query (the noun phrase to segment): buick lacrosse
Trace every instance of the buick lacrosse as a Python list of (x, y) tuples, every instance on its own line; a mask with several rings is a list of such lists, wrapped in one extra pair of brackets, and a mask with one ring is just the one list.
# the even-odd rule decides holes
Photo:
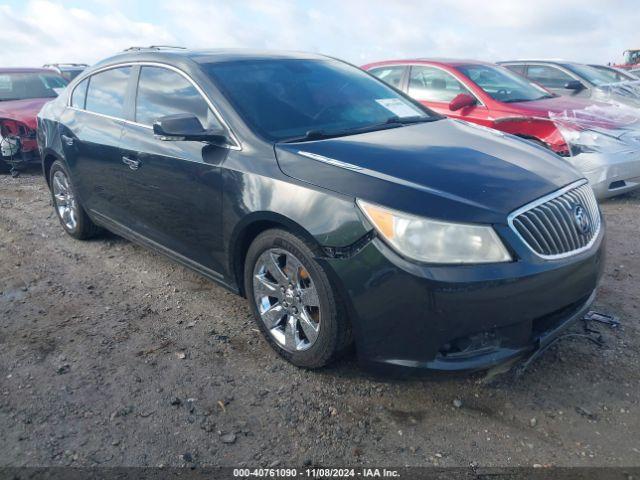
[(247, 299), (257, 324), (274, 350), (299, 367), (313, 368), (325, 366), (354, 344), (363, 365), (453, 370), (485, 368), (543, 347), (589, 309), (603, 265), (604, 226), (590, 186), (581, 175), (546, 149), (507, 134), (442, 117), (369, 74), (338, 60), (318, 55), (228, 50), (200, 51), (152, 47), (127, 50), (82, 72), (59, 98), (45, 105), (38, 118), (38, 142), (55, 210), (66, 233), (83, 240), (107, 229), (162, 253)]

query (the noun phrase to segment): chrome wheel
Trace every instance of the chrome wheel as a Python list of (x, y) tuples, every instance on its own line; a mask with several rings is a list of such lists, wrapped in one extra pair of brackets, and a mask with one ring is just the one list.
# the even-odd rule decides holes
[(56, 210), (64, 225), (68, 230), (73, 231), (76, 229), (77, 223), (77, 203), (69, 181), (66, 175), (63, 171), (59, 170), (54, 173), (52, 185), (55, 205)]
[(310, 348), (318, 338), (321, 316), (318, 293), (309, 272), (297, 258), (285, 250), (273, 248), (262, 253), (256, 262), (253, 273), (253, 286), (254, 298), (261, 318), (267, 330), (279, 346), (290, 352), (302, 351)]

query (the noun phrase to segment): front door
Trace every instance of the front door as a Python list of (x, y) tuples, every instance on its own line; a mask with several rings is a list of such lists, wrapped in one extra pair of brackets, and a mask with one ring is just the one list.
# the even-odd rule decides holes
[(569, 83), (578, 80), (561, 69), (555, 66), (531, 64), (527, 66), (527, 76), (530, 80), (539, 84), (558, 95), (585, 98), (590, 96), (590, 90), (586, 87), (580, 90), (568, 89), (564, 87)]
[(454, 111), (450, 110), (449, 105), (452, 100), (462, 92), (477, 98), (465, 85), (448, 72), (436, 67), (424, 65), (412, 65), (409, 74), (407, 92), (411, 97), (419, 101), (429, 108), (447, 117), (459, 119), (487, 126), (491, 126), (488, 109), (479, 101), (474, 105)]
[(222, 183), (221, 166), (228, 152), (228, 148), (192, 141), (163, 141), (154, 136), (152, 126), (156, 119), (163, 116), (178, 113), (196, 114), (205, 128), (222, 128), (205, 100), (191, 82), (183, 75), (173, 70), (155, 66), (141, 66), (132, 114), (133, 119), (124, 126), (122, 138), (121, 161), (126, 167), (125, 183), (129, 194), (131, 223), (127, 226), (136, 233), (187, 259), (216, 272), (222, 271)]

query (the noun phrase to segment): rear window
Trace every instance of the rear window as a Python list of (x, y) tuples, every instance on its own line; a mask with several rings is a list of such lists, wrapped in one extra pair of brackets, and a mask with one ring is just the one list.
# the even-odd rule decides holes
[(61, 90), (67, 86), (67, 81), (55, 73), (25, 72), (0, 73), (0, 101), (6, 101), (39, 98), (55, 98)]
[(124, 67), (114, 68), (91, 76), (86, 98), (86, 110), (93, 112), (118, 118), (123, 117), (124, 111), (124, 103), (131, 67)]

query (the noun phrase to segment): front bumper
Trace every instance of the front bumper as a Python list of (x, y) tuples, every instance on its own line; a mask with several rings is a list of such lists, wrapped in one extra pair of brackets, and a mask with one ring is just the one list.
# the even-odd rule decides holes
[(465, 266), (423, 266), (404, 260), (377, 237), (350, 259), (324, 259), (336, 283), (344, 295), (354, 331), (359, 359), (363, 364), (376, 367), (426, 369), (448, 371), (485, 369), (540, 348), (557, 336), (574, 321), (582, 317), (593, 300), (604, 262), (604, 227), (591, 249), (571, 257), (551, 261), (538, 258), (516, 239), (509, 227), (495, 227), (508, 245), (521, 245), (513, 249), (516, 261), (500, 264)]
[(33, 149), (35, 150), (25, 151), (21, 150), (20, 152), (15, 155), (11, 157), (0, 156), (0, 160), (15, 168), (18, 168), (22, 166), (35, 165), (40, 164), (41, 158), (38, 149)]
[(590, 183), (598, 199), (608, 198), (640, 188), (640, 152), (634, 151), (621, 151), (613, 153), (582, 153), (567, 159), (573, 166), (583, 173)]

